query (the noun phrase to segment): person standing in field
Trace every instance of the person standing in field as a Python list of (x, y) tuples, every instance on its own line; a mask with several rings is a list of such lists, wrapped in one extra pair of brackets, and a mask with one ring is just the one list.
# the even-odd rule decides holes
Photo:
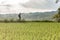
[(18, 14), (19, 20), (21, 20), (21, 13)]

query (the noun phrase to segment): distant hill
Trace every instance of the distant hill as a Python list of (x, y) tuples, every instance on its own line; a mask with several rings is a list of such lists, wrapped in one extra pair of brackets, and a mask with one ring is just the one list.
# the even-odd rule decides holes
[(23, 17), (21, 18), (28, 20), (52, 20), (53, 15), (56, 14), (56, 11), (51, 11), (53, 12), (37, 12), (26, 14), (22, 14)]
[[(53, 12), (40, 12), (28, 13), (23, 13), (21, 14), (22, 18), (22, 19), (27, 20), (52, 20), (53, 15), (56, 14), (56, 11), (51, 11)], [(3, 19), (18, 19), (18, 14), (0, 14), (0, 20)]]

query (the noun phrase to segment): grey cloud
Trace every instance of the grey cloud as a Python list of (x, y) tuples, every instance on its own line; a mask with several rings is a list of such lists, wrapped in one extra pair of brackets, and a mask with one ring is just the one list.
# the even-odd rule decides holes
[(59, 6), (54, 2), (57, 0), (30, 0), (30, 1), (24, 4), (21, 4), (25, 7), (32, 8), (43, 9), (55, 9)]

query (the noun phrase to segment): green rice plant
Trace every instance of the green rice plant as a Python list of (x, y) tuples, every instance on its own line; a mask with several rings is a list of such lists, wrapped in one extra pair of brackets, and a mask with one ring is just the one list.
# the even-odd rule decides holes
[(60, 23), (50, 22), (51, 23), (47, 22), (26, 22), (22, 23), (0, 23), (0, 40), (60, 40)]

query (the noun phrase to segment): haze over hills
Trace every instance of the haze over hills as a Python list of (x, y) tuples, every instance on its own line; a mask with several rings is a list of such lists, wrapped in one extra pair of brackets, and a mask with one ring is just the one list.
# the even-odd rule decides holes
[(21, 18), (24, 18), (28, 20), (52, 20), (53, 15), (57, 13), (54, 11), (51, 12), (37, 12), (26, 14), (22, 14), (23, 17)]
[[(21, 17), (23, 21), (23, 19), (26, 20), (52, 20), (53, 15), (56, 14), (56, 11), (53, 11), (49, 12), (35, 12), (31, 13), (33, 12), (29, 13), (21, 13)], [(0, 20), (3, 19), (18, 19), (18, 14), (0, 14)]]

